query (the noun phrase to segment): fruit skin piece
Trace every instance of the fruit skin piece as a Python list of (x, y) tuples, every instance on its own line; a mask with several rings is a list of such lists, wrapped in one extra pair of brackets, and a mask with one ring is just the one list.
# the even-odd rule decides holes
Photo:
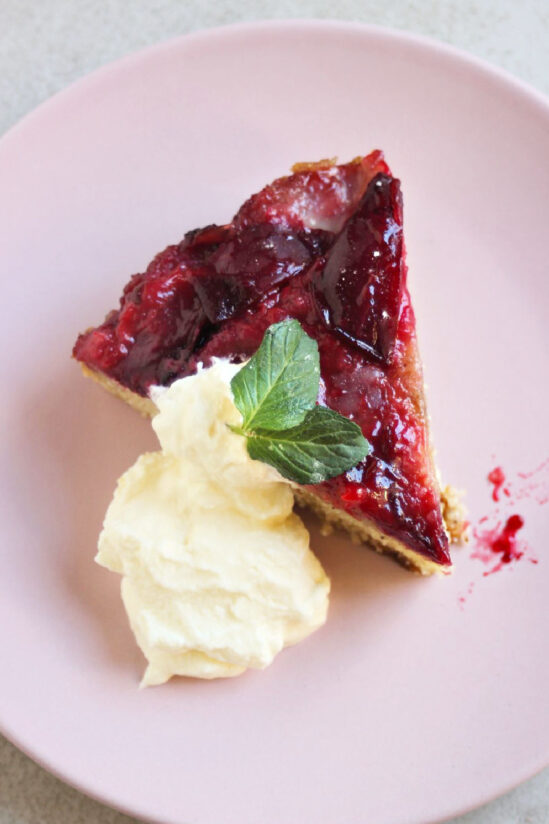
[[(222, 356), (239, 363), (255, 353), (269, 325), (294, 317), (319, 344), (321, 381), (319, 401), (357, 423), (372, 446), (370, 454), (353, 469), (319, 485), (303, 489), (359, 522), (369, 519), (381, 530), (443, 569), (451, 567), (447, 538), (440, 506), (440, 493), (430, 452), (421, 363), (417, 348), (414, 316), (407, 289), (404, 247), (400, 256), (401, 296), (396, 317), (396, 332), (389, 364), (329, 326), (320, 314), (313, 262), (320, 263), (363, 199), (371, 181), (378, 175), (391, 175), (380, 151), (349, 163), (319, 168), (305, 166), (298, 172), (277, 180), (247, 200), (228, 226), (212, 226), (187, 234), (182, 242), (158, 255), (145, 273), (134, 277), (123, 292), (120, 309), (111, 313), (101, 326), (79, 336), (73, 355), (96, 373), (135, 393), (136, 403), (143, 404), (151, 384), (167, 385)], [(309, 265), (302, 259), (292, 271), (284, 269), (289, 258), (270, 248), (270, 236), (294, 237), (311, 258)], [(235, 300), (226, 299), (214, 290), (230, 275), (230, 267), (240, 253), (250, 261), (239, 277), (235, 262), (234, 280), (246, 284)], [(253, 254), (244, 248), (246, 236), (256, 244)], [(389, 198), (385, 216), (398, 218)], [(197, 283), (204, 278), (203, 297)]]
[(385, 364), (390, 363), (395, 343), (404, 276), (403, 257), (402, 200), (399, 181), (380, 172), (370, 182), (360, 202), (322, 261), (316, 264), (312, 282), (312, 287), (325, 324)]

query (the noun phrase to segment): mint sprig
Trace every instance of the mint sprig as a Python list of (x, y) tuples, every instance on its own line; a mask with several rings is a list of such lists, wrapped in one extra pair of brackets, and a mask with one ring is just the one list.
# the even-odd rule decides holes
[(306, 414), (316, 403), (320, 376), (318, 348), (316, 342), (306, 335), (297, 320), (288, 320), (269, 327), (257, 352), (232, 380), (231, 387), (236, 405), (243, 417), (242, 430), (247, 432), (262, 428), (277, 430), (284, 430), (302, 422)]
[(265, 430), (257, 430), (248, 440), (247, 447), (251, 458), (265, 462), (276, 468), (283, 476), (301, 484), (317, 484), (352, 467), (367, 454), (368, 446), (359, 427), (353, 422), (334, 411), (325, 407), (316, 406), (308, 414), (303, 422), (292, 428), (280, 432)]
[(368, 454), (370, 446), (355, 423), (331, 409), (316, 405), (320, 379), (318, 345), (307, 335), (296, 320), (287, 320), (269, 327), (257, 352), (232, 380), (231, 385), (235, 404), (243, 418), (242, 426), (233, 430), (246, 437), (248, 453), (252, 459), (259, 460), (276, 468), (283, 477), (300, 484), (316, 484), (338, 475), (354, 466)]

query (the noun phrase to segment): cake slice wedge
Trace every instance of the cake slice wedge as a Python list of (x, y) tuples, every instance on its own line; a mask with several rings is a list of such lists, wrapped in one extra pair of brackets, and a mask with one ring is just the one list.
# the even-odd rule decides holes
[(334, 161), (295, 165), (292, 175), (278, 179), (247, 200), (229, 224), (194, 230), (155, 257), (144, 273), (133, 276), (124, 289), (119, 308), (109, 313), (103, 323), (79, 336), (72, 352), (87, 373), (144, 414), (155, 414), (148, 390), (154, 385), (166, 386), (221, 357), (240, 363), (256, 352), (269, 325), (295, 317), (320, 348), (321, 383), (318, 402), (357, 422), (372, 448), (365, 460), (348, 472), (317, 485), (298, 487), (295, 496), (329, 523), (345, 528), (353, 537), (425, 574), (450, 571), (449, 539), (462, 532), (462, 519), (452, 497), (441, 493), (431, 453), (421, 365), (416, 338), (415, 319), (407, 287), (400, 182), (393, 177), (380, 151), (338, 166)]

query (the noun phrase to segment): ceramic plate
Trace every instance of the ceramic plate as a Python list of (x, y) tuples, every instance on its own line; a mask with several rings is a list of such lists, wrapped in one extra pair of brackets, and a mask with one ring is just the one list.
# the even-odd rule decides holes
[[(5, 136), (0, 145), (2, 431), (1, 494), (3, 542), (0, 611), (0, 725), (5, 734), (32, 757), (70, 783), (109, 804), (158, 822), (208, 824), (340, 824), (425, 824), (462, 811), (510, 788), (549, 762), (549, 562), (542, 468), (528, 477), (548, 456), (547, 245), (549, 207), (549, 107), (543, 99), (508, 77), (445, 47), (411, 36), (352, 24), (316, 22), (260, 23), (199, 33), (142, 52), (97, 72), (45, 104)], [(466, 490), (471, 519), (479, 531), (512, 513), (524, 516), (525, 556), (493, 575), (473, 545), (455, 551), (456, 573), (449, 579), (422, 579), (342, 538), (324, 539), (313, 529), (313, 544), (334, 582), (328, 625), (302, 644), (284, 652), (267, 671), (211, 683), (179, 679), (161, 688), (137, 689), (144, 663), (127, 627), (115, 577), (92, 563), (98, 534), (117, 476), (155, 442), (149, 424), (82, 376), (69, 354), (76, 335), (114, 306), (126, 278), (191, 227), (228, 220), (247, 195), (297, 162), (336, 155), (346, 159), (381, 146), (404, 189), (411, 289), (417, 313), (438, 461), (444, 478)], [(508, 476), (511, 494), (495, 504), (485, 475), (500, 463)]]

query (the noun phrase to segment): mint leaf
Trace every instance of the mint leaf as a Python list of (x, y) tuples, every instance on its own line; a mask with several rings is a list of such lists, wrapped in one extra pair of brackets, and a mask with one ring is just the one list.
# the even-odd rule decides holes
[(320, 377), (318, 347), (315, 341), (306, 334), (297, 320), (290, 319), (269, 327), (258, 350), (246, 365), (232, 378), (231, 387), (235, 404), (243, 417), (242, 432), (259, 429), (284, 430), (297, 425), (303, 421), (308, 411), (314, 407), (318, 393)]
[(303, 330), (297, 320), (291, 319), (269, 327), (257, 352), (250, 360), (232, 379), (231, 386), (235, 404), (243, 418), (241, 427), (229, 427), (235, 432), (246, 437), (248, 453), (252, 459), (259, 460), (276, 468), (283, 477), (301, 484), (316, 484), (338, 475), (354, 466), (368, 454), (370, 446), (355, 423), (331, 409), (316, 406), (320, 378), (318, 345)]
[(335, 476), (353, 467), (367, 455), (370, 450), (370, 445), (364, 437), (358, 425), (336, 412), (325, 407), (316, 406), (299, 425), (283, 431), (275, 431), (263, 429), (256, 430), (248, 437), (247, 444), (248, 453), (252, 459), (259, 460), (273, 466), (283, 477), (301, 484), (316, 484)]

